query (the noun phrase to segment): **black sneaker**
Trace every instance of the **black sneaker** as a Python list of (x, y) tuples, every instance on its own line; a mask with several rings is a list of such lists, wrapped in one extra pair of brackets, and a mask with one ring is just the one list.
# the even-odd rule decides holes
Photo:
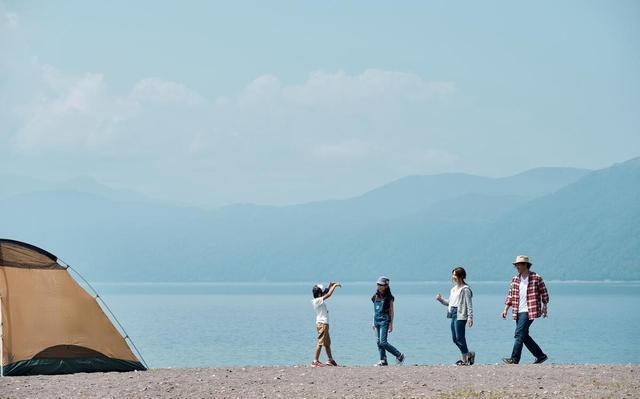
[(473, 365), (475, 362), (475, 352), (469, 352), (468, 361), (469, 365)]
[(547, 355), (543, 355), (542, 357), (538, 358), (532, 363), (534, 364), (540, 364), (544, 362), (548, 359)]
[(396, 359), (397, 360), (397, 364), (399, 365), (403, 364), (403, 363), (405, 359), (405, 355), (404, 354), (400, 354)]
[(515, 359), (511, 358), (504, 358), (502, 359), (504, 363), (509, 364), (518, 364), (518, 363)]
[(388, 366), (388, 364), (386, 360), (381, 360), (377, 363), (373, 365), (376, 367), (381, 367)]
[(465, 363), (461, 360), (457, 360), (455, 364), (458, 366), (463, 366)]

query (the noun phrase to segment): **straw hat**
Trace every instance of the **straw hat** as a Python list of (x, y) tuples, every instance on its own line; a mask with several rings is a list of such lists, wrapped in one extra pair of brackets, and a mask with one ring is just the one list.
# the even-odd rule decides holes
[(518, 255), (513, 263), (514, 265), (518, 263), (526, 263), (530, 265), (532, 265), (529, 256), (523, 255)]

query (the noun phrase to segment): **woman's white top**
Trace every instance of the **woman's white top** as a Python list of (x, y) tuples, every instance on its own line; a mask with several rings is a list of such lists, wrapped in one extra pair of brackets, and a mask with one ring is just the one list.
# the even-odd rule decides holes
[(459, 307), (460, 298), (460, 294), (464, 286), (453, 286), (451, 289), (449, 299), (448, 310), (450, 311), (452, 307)]

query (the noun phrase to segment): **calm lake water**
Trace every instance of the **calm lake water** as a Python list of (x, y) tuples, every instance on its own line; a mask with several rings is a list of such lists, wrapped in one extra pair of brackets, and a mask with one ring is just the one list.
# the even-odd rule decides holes
[[(311, 283), (254, 283), (231, 284), (209, 283), (181, 284), (107, 284), (93, 284), (133, 339), (151, 368), (309, 364), (315, 345), (315, 317), (311, 302)], [(640, 320), (634, 313), (640, 306), (640, 282), (599, 282), (595, 283), (547, 282), (551, 298), (548, 318), (535, 320), (530, 333), (554, 363), (638, 363), (640, 359), (638, 336)], [(390, 335), (390, 342), (407, 355), (407, 364), (450, 364), (456, 361), (460, 353), (452, 342), (445, 308), (433, 299), (438, 292), (448, 295), (450, 283), (395, 283), (391, 286), (396, 299), (395, 331)], [(376, 287), (371, 283), (344, 283), (327, 303), (329, 309), (333, 354), (338, 363), (349, 365), (371, 365), (377, 361), (377, 349), (371, 325), (373, 310), (370, 298)], [(470, 282), (474, 295), (475, 325), (466, 331), (469, 348), (477, 353), (476, 363), (497, 363), (511, 352), (515, 322), (510, 319), (504, 321), (500, 317), (508, 282)], [(522, 362), (530, 362), (534, 358), (524, 349)]]

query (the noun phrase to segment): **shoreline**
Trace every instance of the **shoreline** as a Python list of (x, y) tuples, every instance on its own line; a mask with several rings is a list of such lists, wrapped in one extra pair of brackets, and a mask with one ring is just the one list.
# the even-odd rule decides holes
[[(250, 281), (240, 280), (238, 281), (136, 281), (97, 281), (92, 283), (92, 285), (110, 286), (160, 285), (183, 285), (206, 286), (227, 286), (231, 285), (240, 286), (278, 285), (305, 286), (316, 284), (316, 281)], [(565, 284), (640, 284), (640, 280), (546, 280), (545, 278), (545, 283)], [(451, 284), (451, 280), (399, 280), (392, 283), (395, 285), (430, 285)], [(475, 284), (509, 284), (511, 277), (509, 279), (503, 280), (469, 280)], [(356, 281), (341, 280), (343, 284), (371, 286), (373, 282), (360, 280)]]
[(308, 398), (433, 398), (442, 399), (463, 397), (495, 399), (500, 398), (640, 398), (640, 364), (579, 364), (545, 364), (539, 365), (523, 364), (518, 366), (498, 365), (477, 365), (466, 367), (451, 365), (425, 366), (412, 365), (383, 367), (357, 366), (313, 368), (305, 365), (291, 366), (262, 366), (217, 368), (153, 369), (142, 372), (116, 373), (82, 373), (69, 375), (8, 377), (0, 378), (0, 398), (27, 398)]

